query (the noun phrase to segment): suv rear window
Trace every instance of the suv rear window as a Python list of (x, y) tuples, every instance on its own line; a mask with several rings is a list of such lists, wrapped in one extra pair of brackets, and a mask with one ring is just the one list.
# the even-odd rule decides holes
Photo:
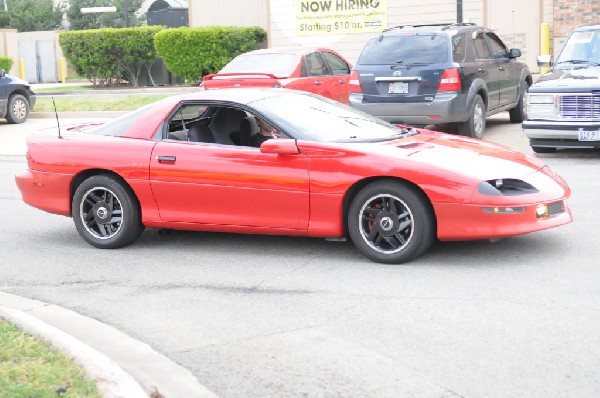
[(419, 64), (446, 63), (448, 59), (448, 37), (444, 35), (434, 34), (403, 34), (401, 35), (380, 36), (370, 40), (365, 47), (359, 59), (359, 64), (367, 65), (398, 64), (406, 65)]

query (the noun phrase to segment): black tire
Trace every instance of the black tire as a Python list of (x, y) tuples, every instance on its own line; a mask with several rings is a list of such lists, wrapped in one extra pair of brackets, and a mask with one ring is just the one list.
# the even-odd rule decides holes
[(468, 120), (462, 123), (457, 123), (457, 129), (459, 134), (481, 139), (485, 130), (486, 120), (486, 109), (484, 101), (480, 95), (475, 95)]
[(407, 183), (386, 180), (372, 183), (363, 188), (353, 200), (350, 206), (348, 216), (348, 230), (355, 247), (368, 258), (376, 262), (391, 264), (398, 264), (409, 261), (423, 254), (431, 245), (435, 238), (435, 217), (427, 198), (421, 193)]
[(22, 123), (26, 121), (29, 113), (29, 103), (27, 99), (22, 95), (18, 94), (13, 94), (8, 100), (7, 104), (6, 119), (9, 123), (14, 124), (18, 124)]
[(123, 247), (134, 242), (145, 229), (141, 221), (141, 214), (139, 204), (133, 191), (125, 184), (116, 178), (106, 175), (95, 175), (82, 182), (76, 189), (72, 202), (72, 216), (77, 230), (84, 240), (96, 247), (110, 249)]
[(513, 123), (522, 123), (527, 118), (526, 109), (526, 96), (529, 89), (529, 85), (525, 81), (525, 88), (522, 93), (516, 106), (509, 110), (510, 121)]
[(556, 152), (556, 148), (551, 147), (547, 147), (531, 146), (532, 150), (536, 153), (552, 153)]

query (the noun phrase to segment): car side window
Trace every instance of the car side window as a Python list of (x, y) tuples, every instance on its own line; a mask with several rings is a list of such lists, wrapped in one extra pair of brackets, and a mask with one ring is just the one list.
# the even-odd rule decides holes
[(332, 53), (324, 51), (320, 53), (326, 62), (333, 75), (348, 75), (350, 72), (350, 67), (346, 62), (336, 55)]
[(474, 38), (473, 39), (473, 43), (477, 54), (477, 58), (480, 59), (489, 59), (491, 58), (491, 54), (486, 42), (484, 36), (483, 32), (477, 32)]
[(508, 52), (506, 47), (502, 41), (494, 33), (488, 32), (487, 34), (488, 42), (491, 52), (493, 58), (508, 58)]
[(317, 53), (312, 53), (305, 56), (304, 61), (307, 67), (308, 76), (317, 76), (332, 75), (321, 55)]
[(457, 34), (451, 37), (452, 48), (453, 60), (455, 62), (464, 62), (466, 55), (466, 33)]

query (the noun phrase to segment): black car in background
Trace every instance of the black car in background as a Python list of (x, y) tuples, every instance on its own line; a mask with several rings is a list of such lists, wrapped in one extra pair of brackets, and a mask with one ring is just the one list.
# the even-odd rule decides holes
[(519, 49), (508, 49), (497, 35), (489, 29), (470, 23), (446, 24), (403, 26), (388, 29), (368, 41), (359, 58), (350, 77), (350, 105), (390, 122), (412, 125), (449, 124), (462, 134), (481, 138), (485, 129), (486, 117), (508, 109), (511, 122), (521, 123), (525, 117), (524, 104), (527, 91), (533, 80), (526, 64), (515, 61), (522, 54)]
[(9, 123), (16, 124), (25, 122), (29, 114), (30, 109), (32, 109), (35, 103), (36, 97), (34, 93), (27, 82), (16, 77), (9, 75), (2, 69), (0, 69), (0, 117), (4, 117)]
[[(527, 120), (523, 122), (523, 129), (529, 139), (533, 151), (540, 153), (554, 152), (558, 148), (600, 148), (600, 25), (578, 27), (572, 32), (551, 69), (539, 78), (537, 82), (530, 88), (527, 104)], [(549, 56), (540, 56), (537, 61), (540, 65), (552, 63)]]

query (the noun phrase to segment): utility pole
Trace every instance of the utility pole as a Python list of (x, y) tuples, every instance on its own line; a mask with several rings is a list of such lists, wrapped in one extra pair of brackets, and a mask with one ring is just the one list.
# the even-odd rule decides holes
[(457, 0), (457, 23), (462, 23), (463, 21), (463, 0)]
[(123, 0), (123, 4), (124, 22), (124, 26), (126, 29), (129, 25), (128, 17), (129, 5), (129, 0)]

